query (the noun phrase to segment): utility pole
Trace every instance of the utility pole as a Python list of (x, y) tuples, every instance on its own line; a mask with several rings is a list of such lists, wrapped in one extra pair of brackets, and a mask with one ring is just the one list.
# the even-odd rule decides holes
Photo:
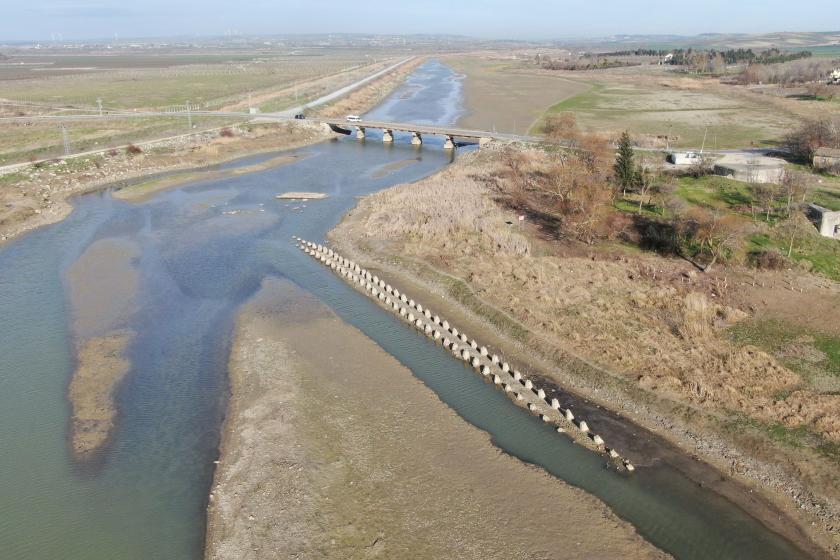
[(187, 99), (186, 105), (186, 109), (188, 121), (188, 126), (191, 131), (193, 127), (192, 123), (190, 101), (188, 100)]
[(98, 97), (96, 101), (97, 101), (99, 111), (99, 115), (100, 117), (103, 116), (103, 112), (102, 99), (101, 97)]
[(62, 137), (64, 150), (64, 155), (66, 156), (70, 155), (70, 146), (68, 134), (67, 129), (65, 125), (61, 124), (59, 127), (62, 133)]
[(673, 124), (669, 123), (669, 127), (668, 134), (666, 138), (666, 152), (670, 152), (670, 137), (672, 133), (672, 125)]

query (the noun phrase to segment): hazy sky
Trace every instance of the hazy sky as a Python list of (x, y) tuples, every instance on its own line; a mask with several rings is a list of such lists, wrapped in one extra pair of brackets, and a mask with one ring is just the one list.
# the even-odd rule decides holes
[(547, 39), (624, 34), (693, 34), (711, 32), (823, 31), (840, 30), (840, 11), (837, 0), (705, 0), (698, 2), (679, 0), (460, 0), (92, 0), (0, 0), (0, 40), (49, 39), (53, 33), (66, 38), (134, 37), (180, 35), (220, 35), (233, 30), (243, 33), (311, 33), (334, 32), (391, 33), (446, 33), (495, 38)]

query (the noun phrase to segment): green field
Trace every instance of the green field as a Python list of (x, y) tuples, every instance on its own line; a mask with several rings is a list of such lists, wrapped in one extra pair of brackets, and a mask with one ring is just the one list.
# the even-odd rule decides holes
[[(610, 82), (607, 74), (588, 83), (588, 90), (554, 105), (547, 110), (545, 116), (568, 111), (573, 111), (583, 129), (614, 134), (626, 130), (637, 136), (662, 137), (671, 136), (673, 147), (700, 148), (705, 140), (707, 149), (719, 149), (771, 144), (797, 124), (797, 117), (776, 110), (770, 111), (766, 106), (742, 97), (730, 96), (704, 89), (682, 89), (674, 87), (665, 87), (643, 80), (634, 81), (623, 76), (622, 81)], [(531, 133), (540, 133), (543, 125), (541, 120), (531, 129)]]
[[(42, 66), (26, 67), (27, 75), (12, 75), (8, 72), (22, 72), (20, 68), (13, 65), (0, 69), (0, 97), (23, 102), (47, 103), (57, 106), (75, 105), (96, 106), (96, 98), (102, 98), (106, 108), (122, 109), (145, 108), (163, 109), (183, 104), (187, 101), (209, 110), (242, 100), (248, 93), (288, 87), (296, 83), (338, 73), (348, 69), (369, 64), (373, 60), (358, 51), (321, 56), (259, 56), (242, 54), (147, 56), (100, 56), (55, 57), (45, 59)], [(38, 58), (26, 58), (27, 62), (38, 62)]]

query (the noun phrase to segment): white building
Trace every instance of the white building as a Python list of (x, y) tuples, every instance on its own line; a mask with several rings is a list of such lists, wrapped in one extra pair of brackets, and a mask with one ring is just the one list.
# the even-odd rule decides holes
[(690, 165), (700, 163), (702, 162), (702, 155), (695, 152), (673, 152), (669, 154), (668, 158), (674, 165)]

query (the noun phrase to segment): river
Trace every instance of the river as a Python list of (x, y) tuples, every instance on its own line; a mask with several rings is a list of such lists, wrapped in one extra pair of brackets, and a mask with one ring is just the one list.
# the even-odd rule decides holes
[[(394, 146), (385, 146), (371, 133), (365, 143), (346, 137), (296, 151), (307, 156), (290, 165), (221, 180), (196, 183), (162, 193), (141, 204), (122, 203), (105, 192), (78, 197), (73, 213), (64, 221), (29, 234), (0, 249), (0, 550), (6, 559), (199, 559), (202, 554), (207, 500), (226, 402), (226, 370), (234, 311), (256, 291), (265, 275), (281, 276), (311, 292), (409, 368), (463, 418), (491, 434), (498, 447), (598, 496), (656, 545), (680, 558), (796, 558), (803, 555), (735, 506), (669, 469), (639, 469), (632, 478), (604, 468), (602, 458), (572, 444), (514, 405), (500, 393), (293, 247), (290, 235), (321, 241), (359, 196), (434, 173), (452, 160), (433, 138), (417, 149), (399, 134)], [(68, 383), (75, 366), (73, 316), (68, 299), (67, 270), (92, 243), (105, 239), (122, 240), (139, 247), (137, 307), (129, 326), (137, 334), (130, 346), (131, 371), (117, 394), (120, 421), (102, 464), (75, 465), (68, 450)], [(381, 120), (452, 123), (462, 114), (460, 79), (448, 67), (433, 61), (422, 66), (369, 117)], [(305, 203), (277, 200), (274, 195), (287, 191), (327, 192), (329, 198)], [(230, 165), (245, 166), (277, 155), (247, 158)]]

